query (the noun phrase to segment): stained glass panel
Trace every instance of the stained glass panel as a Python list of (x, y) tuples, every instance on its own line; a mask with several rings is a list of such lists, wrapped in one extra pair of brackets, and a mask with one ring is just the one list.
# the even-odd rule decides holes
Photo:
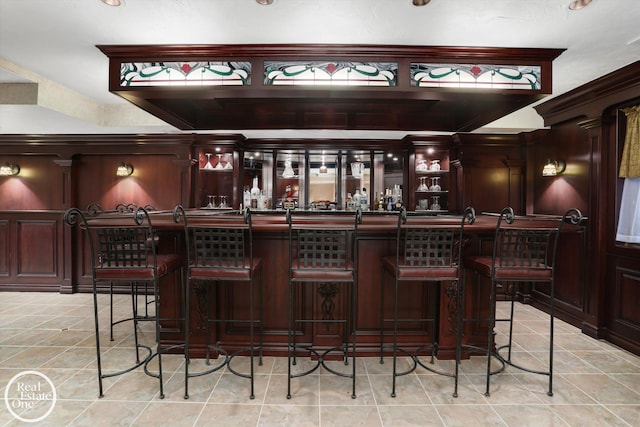
[(324, 85), (335, 86), (380, 86), (389, 87), (397, 85), (397, 76), (398, 64), (382, 62), (352, 62), (334, 61), (294, 62), (264, 61), (264, 85), (303, 85), (320, 86)]
[(246, 85), (250, 84), (251, 62), (151, 62), (149, 63), (121, 63), (120, 86), (197, 86)]
[(523, 66), (455, 64), (437, 64), (411, 63), (411, 86), (426, 87), (458, 88), (473, 89), (490, 89), (503, 90), (507, 89), (540, 90), (540, 86), (541, 66)]

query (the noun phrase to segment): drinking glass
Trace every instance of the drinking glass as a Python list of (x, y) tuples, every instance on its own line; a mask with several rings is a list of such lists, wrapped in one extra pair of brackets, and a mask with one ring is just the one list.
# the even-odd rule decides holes
[(210, 161), (211, 153), (207, 153), (205, 154), (207, 157), (207, 162), (204, 167), (203, 169), (207, 169), (209, 170), (214, 169)]

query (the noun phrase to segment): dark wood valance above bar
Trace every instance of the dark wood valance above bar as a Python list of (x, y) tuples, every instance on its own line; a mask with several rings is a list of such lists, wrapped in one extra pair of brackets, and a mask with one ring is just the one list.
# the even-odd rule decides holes
[(306, 45), (98, 45), (99, 49), (109, 57), (109, 90), (165, 121), (183, 130), (249, 129), (365, 129), (414, 131), (423, 130), (458, 132), (470, 131), (541, 99), (552, 92), (552, 61), (562, 53), (562, 49), (424, 46), (350, 45), (310, 44)]

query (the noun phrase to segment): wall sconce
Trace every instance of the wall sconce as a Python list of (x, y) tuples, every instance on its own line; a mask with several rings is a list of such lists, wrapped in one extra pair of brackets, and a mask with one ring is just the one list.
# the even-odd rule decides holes
[(552, 161), (549, 158), (543, 169), (542, 175), (546, 177), (551, 176), (555, 176), (565, 171), (566, 167), (566, 163), (562, 160)]
[(10, 164), (5, 162), (1, 167), (0, 165), (0, 176), (15, 176), (19, 174), (20, 170), (20, 166), (17, 164)]
[(133, 166), (129, 164), (122, 162), (118, 167), (116, 173), (117, 177), (125, 177), (130, 176), (133, 172)]

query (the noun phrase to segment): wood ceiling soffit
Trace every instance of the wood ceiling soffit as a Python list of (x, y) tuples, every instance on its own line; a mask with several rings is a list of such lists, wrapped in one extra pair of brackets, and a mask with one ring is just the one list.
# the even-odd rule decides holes
[[(310, 44), (306, 45), (101, 45), (97, 46), (109, 59), (109, 87), (111, 91), (164, 121), (183, 130), (242, 129), (276, 128), (382, 130), (426, 130), (460, 132), (471, 131), (540, 99), (551, 92), (551, 62), (564, 50), (558, 49), (472, 47), (352, 45)], [(327, 61), (398, 62), (397, 87), (336, 87), (264, 86), (262, 67), (265, 61)], [(250, 61), (256, 69), (248, 86), (174, 87), (120, 87), (120, 65), (129, 62), (165, 62), (226, 61)], [(411, 62), (428, 63), (523, 65), (540, 66), (540, 90), (473, 90), (414, 87), (409, 84), (409, 70)]]

